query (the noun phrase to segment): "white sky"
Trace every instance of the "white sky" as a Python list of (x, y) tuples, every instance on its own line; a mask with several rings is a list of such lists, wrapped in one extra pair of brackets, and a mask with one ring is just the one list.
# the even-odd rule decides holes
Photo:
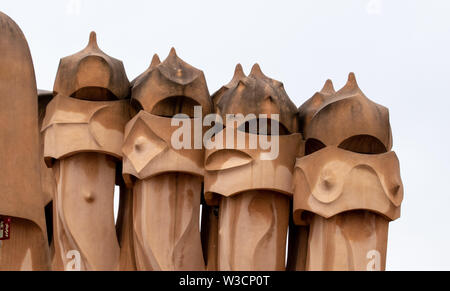
[(39, 89), (52, 89), (59, 58), (75, 53), (87, 44), (89, 31), (97, 31), (99, 45), (107, 53), (123, 61), (130, 80), (147, 68), (154, 53), (158, 53), (163, 60), (168, 54), (171, 46), (175, 46), (180, 57), (205, 72), (211, 94), (230, 80), (236, 63), (240, 62), (248, 73), (253, 62), (258, 62), (267, 75), (284, 82), (286, 90), (294, 102), (299, 106), (321, 88), (327, 78), (332, 78), (338, 90), (344, 84), (348, 73), (354, 70), (361, 88), (369, 98), (390, 108), (394, 137), (394, 149), (400, 158), (405, 192), (402, 218), (391, 224), (388, 255), (388, 270), (409, 270), (450, 269), (450, 235), (449, 231), (450, 193), (449, 189), (450, 157), (449, 150), (450, 140), (447, 127), (450, 123), (449, 105), (450, 59), (450, 1), (374, 0), (248, 1), (152, 1), (132, 0), (124, 1), (102, 0), (17, 0), (0, 2), (0, 9), (18, 23), (27, 37), (33, 56)]

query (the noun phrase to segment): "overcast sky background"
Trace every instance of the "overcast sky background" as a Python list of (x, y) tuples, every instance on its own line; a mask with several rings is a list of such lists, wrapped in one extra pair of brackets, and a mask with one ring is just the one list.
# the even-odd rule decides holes
[(75, 53), (86, 46), (90, 30), (96, 30), (100, 47), (111, 56), (123, 60), (130, 81), (147, 68), (155, 52), (163, 59), (168, 55), (170, 47), (175, 46), (180, 57), (205, 72), (211, 94), (230, 80), (236, 63), (241, 63), (248, 74), (254, 62), (259, 62), (266, 75), (284, 82), (286, 90), (298, 107), (321, 88), (326, 79), (331, 78), (337, 90), (344, 85), (349, 72), (355, 71), (359, 85), (368, 97), (390, 109), (394, 138), (394, 149), (400, 158), (405, 194), (401, 219), (390, 224), (387, 270), (450, 270), (450, 193), (449, 114), (450, 48), (450, 1), (375, 0), (247, 1), (173, 1), (53, 0), (1, 1), (0, 9), (18, 23), (28, 40), (35, 65), (38, 87), (51, 90), (60, 58)]

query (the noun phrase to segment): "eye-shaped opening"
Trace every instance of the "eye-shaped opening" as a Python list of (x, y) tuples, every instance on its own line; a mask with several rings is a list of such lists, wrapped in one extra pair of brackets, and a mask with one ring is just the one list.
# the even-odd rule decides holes
[(80, 89), (73, 93), (70, 97), (83, 100), (94, 101), (110, 101), (119, 100), (111, 91), (105, 88), (99, 87), (85, 87)]
[(386, 153), (387, 151), (385, 146), (380, 140), (375, 137), (368, 135), (358, 135), (349, 138), (342, 142), (339, 146), (339, 148), (349, 151), (362, 154), (377, 154)]
[(156, 104), (151, 112), (153, 114), (162, 117), (166, 117), (171, 118), (178, 114), (185, 114), (192, 118), (194, 117), (194, 110), (195, 106), (200, 106), (200, 104), (196, 101), (191, 98), (184, 96), (175, 96), (173, 97), (166, 98)]
[(143, 107), (141, 103), (136, 99), (131, 99), (130, 104), (130, 116), (134, 117), (135, 116), (142, 110), (143, 110)]
[(319, 140), (311, 138), (312, 139), (308, 139), (305, 144), (305, 155), (309, 155), (322, 149), (326, 147), (326, 145)]
[(274, 136), (289, 135), (291, 134), (287, 128), (283, 124), (276, 120), (263, 118), (258, 118), (247, 121), (237, 128), (239, 129), (237, 130), (251, 134), (265, 135)]

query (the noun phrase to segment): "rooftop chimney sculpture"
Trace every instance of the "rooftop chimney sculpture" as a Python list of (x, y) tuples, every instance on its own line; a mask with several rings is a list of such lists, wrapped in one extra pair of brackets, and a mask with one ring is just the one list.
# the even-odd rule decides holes
[(403, 188), (400, 176), (399, 162), (395, 153), (391, 151), (392, 147), (392, 137), (388, 109), (373, 102), (364, 95), (356, 83), (355, 75), (351, 72), (347, 84), (336, 93), (330, 80), (326, 82), (324, 89), (315, 95), (300, 108), (300, 117), (305, 139), (305, 157), (297, 159), (294, 182), (294, 221), (298, 224), (310, 224), (307, 256), (306, 270), (365, 270), (369, 268), (385, 270), (386, 260), (388, 223), (400, 217), (400, 206), (403, 199)]
[[(222, 271), (255, 270), (285, 270), (285, 251), (290, 209), (290, 198), (292, 194), (292, 176), (298, 149), (301, 143), (301, 136), (298, 132), (298, 110), (286, 93), (282, 84), (265, 76), (257, 63), (249, 76), (245, 76), (240, 65), (238, 65), (233, 80), (215, 95), (216, 111), (226, 121), (229, 114), (236, 117), (232, 123), (227, 121), (223, 128), (223, 146), (206, 151), (205, 166), (206, 170), (205, 183), (205, 199), (209, 205), (219, 205), (218, 233), (218, 269)], [(279, 145), (278, 154), (271, 159), (263, 159), (268, 150), (262, 148), (262, 139), (275, 140)], [(241, 134), (247, 146), (254, 141), (259, 141), (259, 145), (252, 148), (240, 147), (238, 139)], [(229, 138), (233, 139), (230, 144)]]
[(60, 251), (59, 255), (66, 269), (71, 259), (70, 252), (81, 258), (81, 270), (119, 270), (120, 247), (117, 240), (113, 209), (114, 190), (116, 182), (116, 172), (122, 157), (121, 150), (125, 125), (129, 118), (128, 100), (130, 88), (122, 62), (107, 55), (98, 48), (95, 31), (90, 34), (88, 46), (83, 50), (71, 56), (61, 59), (53, 90), (55, 96), (48, 105), (42, 127), (44, 142), (44, 157), (47, 165), (53, 169), (57, 187), (53, 204), (55, 208), (55, 243)]
[[(205, 114), (211, 113), (213, 107), (203, 72), (187, 64), (177, 56), (175, 49), (172, 49), (166, 60), (161, 63), (156, 55), (149, 68), (133, 82), (132, 98), (137, 114), (128, 124), (125, 130), (125, 138), (123, 146), (124, 159), (123, 172), (128, 185), (133, 188), (133, 220), (136, 263), (138, 270), (204, 270), (205, 266), (199, 229), (199, 220), (201, 195), (204, 172), (203, 161), (203, 145), (198, 148), (193, 144), (186, 148), (180, 149), (174, 148), (172, 137), (177, 128), (171, 124), (187, 123), (192, 130), (196, 127), (195, 106), (199, 106)], [(184, 117), (178, 117), (181, 113)]]
[(0, 12), (0, 118), (2, 125), (0, 129), (0, 167), (2, 171), (0, 182), (0, 270), (48, 270), (50, 266), (46, 222), (44, 210), (45, 206), (45, 198), (41, 190), (39, 136), (38, 129), (38, 105), (35, 75), (31, 56), (27, 42), (22, 32), (15, 22), (6, 15)]
[[(237, 65), (232, 80), (210, 97), (204, 73), (180, 59), (173, 47), (163, 63), (155, 54), (148, 69), (130, 83), (122, 62), (105, 54), (98, 46), (95, 32), (90, 33), (88, 46), (78, 53), (61, 59), (53, 91), (37, 90), (31, 55), (23, 33), (9, 17), (0, 13), (0, 147), (0, 270), (79, 270), (226, 271), (343, 270), (385, 270), (389, 223), (399, 218), (403, 196), (403, 189), (398, 158), (392, 150), (393, 141), (388, 109), (368, 99), (360, 89), (352, 72), (345, 87), (336, 92), (331, 81), (299, 108), (291, 101), (282, 83), (266, 76), (256, 63), (247, 77), (241, 65)], [(119, 210), (116, 221), (114, 214), (114, 197), (116, 186), (120, 189)]]

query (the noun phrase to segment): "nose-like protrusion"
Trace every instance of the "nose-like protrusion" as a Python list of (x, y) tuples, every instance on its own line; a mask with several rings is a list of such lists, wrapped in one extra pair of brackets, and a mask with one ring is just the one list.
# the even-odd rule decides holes
[(134, 147), (137, 152), (140, 152), (144, 150), (145, 145), (147, 141), (144, 137), (141, 136), (136, 139), (136, 143), (135, 143)]
[(403, 201), (403, 187), (402, 183), (397, 180), (397, 181), (392, 184), (395, 186), (391, 186), (388, 191), (389, 191), (391, 201), (393, 202), (395, 206), (399, 207), (400, 206), (402, 201)]
[(321, 174), (320, 181), (321, 179), (321, 185), (325, 191), (326, 190), (331, 191), (334, 187), (336, 184), (336, 177), (332, 172), (328, 170), (324, 170)]
[(393, 188), (392, 186), (391, 193), (393, 196), (397, 196), (399, 194), (401, 186), (397, 184), (397, 186), (396, 184)]
[(342, 165), (333, 163), (323, 167), (319, 174), (315, 184), (312, 189), (312, 195), (319, 201), (323, 203), (331, 203), (337, 199), (342, 194), (344, 182), (340, 170)]
[(91, 203), (95, 201), (95, 194), (93, 192), (89, 191), (87, 191), (86, 193), (85, 191), (84, 197), (85, 201), (89, 203)]

